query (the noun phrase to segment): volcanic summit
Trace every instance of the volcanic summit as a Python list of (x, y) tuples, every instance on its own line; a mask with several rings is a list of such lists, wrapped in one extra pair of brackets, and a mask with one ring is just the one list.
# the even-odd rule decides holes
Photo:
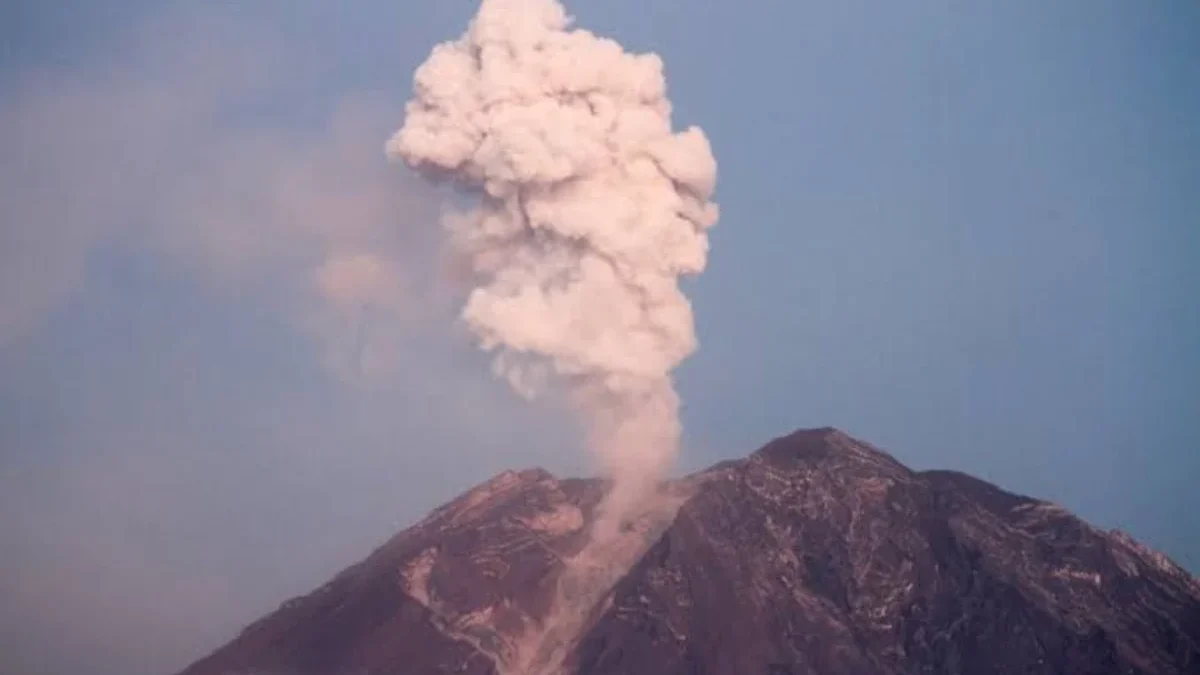
[(502, 473), (439, 508), (312, 593), (289, 601), (180, 675), (288, 674), (303, 675), (512, 675), (652, 673), (662, 675), (989, 673), (1183, 674), (1200, 672), (1200, 582), (1173, 562), (1122, 533), (1097, 529), (1053, 503), (1014, 494), (960, 472), (911, 470), (883, 451), (832, 428), (804, 430), (776, 439), (744, 459), (729, 461), (664, 485), (655, 498), (585, 570), (580, 558), (607, 484), (595, 479), (560, 479), (541, 469)]

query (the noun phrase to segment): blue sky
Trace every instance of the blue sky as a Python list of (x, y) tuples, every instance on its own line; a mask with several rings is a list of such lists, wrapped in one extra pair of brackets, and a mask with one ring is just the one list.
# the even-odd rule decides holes
[[(459, 35), (475, 5), (468, 2), (259, 3), (19, 1), (0, 8), (0, 550), (0, 650), (18, 673), (146, 674), (171, 671), (231, 636), (251, 619), (320, 582), (435, 505), (501, 469), (539, 464), (566, 475), (584, 470), (577, 434), (557, 412), (516, 402), (454, 325), (455, 293), (440, 262), (437, 217), (445, 196), (384, 161), (381, 143), (399, 125), (413, 70), (435, 42)], [(1125, 529), (1193, 570), (1200, 569), (1200, 302), (1200, 225), (1195, 196), (1200, 188), (1200, 8), (1194, 2), (912, 3), (612, 0), (567, 3), (584, 27), (664, 56), (678, 124), (701, 124), (715, 146), (721, 213), (707, 273), (689, 283), (701, 348), (678, 373), (686, 433), (682, 470), (742, 455), (792, 428), (831, 424), (883, 447), (913, 467), (963, 469), (1013, 490), (1057, 501), (1099, 526)]]

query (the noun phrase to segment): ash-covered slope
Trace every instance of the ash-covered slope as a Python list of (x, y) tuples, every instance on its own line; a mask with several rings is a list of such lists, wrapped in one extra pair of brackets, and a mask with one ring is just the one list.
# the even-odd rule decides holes
[[(729, 674), (996, 673), (1200, 673), (1200, 583), (1165, 558), (1121, 534), (1097, 530), (1052, 504), (1011, 494), (961, 473), (911, 471), (887, 455), (834, 429), (804, 430), (772, 442), (745, 460), (727, 462), (668, 486), (656, 513), (648, 513), (605, 551), (609, 576), (580, 576), (574, 561), (587, 542), (587, 527), (604, 488), (598, 481), (558, 480), (543, 471), (502, 474), (442, 507), (309, 596), (292, 600), (183, 674), (410, 675), (442, 673), (541, 675), (530, 663), (561, 664), (563, 673)], [(573, 603), (582, 580), (612, 589), (590, 608)], [(572, 628), (546, 640), (547, 617)], [(550, 613), (561, 606), (585, 612)]]

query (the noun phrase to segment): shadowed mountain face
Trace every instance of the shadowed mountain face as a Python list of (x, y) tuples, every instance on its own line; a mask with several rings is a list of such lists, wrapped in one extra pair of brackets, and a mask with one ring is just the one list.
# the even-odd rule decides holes
[(664, 487), (663, 493), (617, 537), (598, 548), (587, 535), (604, 487), (598, 480), (559, 480), (541, 470), (502, 474), (440, 508), (310, 595), (290, 601), (182, 675), (406, 675), (456, 673), (472, 675), (619, 674), (691, 675), (921, 673), (1200, 673), (1200, 583), (1170, 561), (1120, 533), (1097, 530), (1053, 504), (1009, 493), (960, 473), (911, 471), (886, 454), (833, 429), (804, 430), (772, 442), (744, 460), (727, 462)]

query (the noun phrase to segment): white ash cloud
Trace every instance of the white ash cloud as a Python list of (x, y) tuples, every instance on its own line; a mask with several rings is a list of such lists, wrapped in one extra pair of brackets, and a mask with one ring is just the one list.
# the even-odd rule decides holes
[(697, 346), (691, 306), (679, 287), (679, 278), (703, 271), (708, 253), (707, 232), (719, 215), (712, 198), (717, 168), (707, 137), (696, 127), (675, 133), (660, 56), (625, 52), (616, 42), (573, 27), (558, 0), (484, 0), (468, 31), (459, 40), (438, 45), (415, 75), (414, 98), (409, 102), (402, 128), (387, 142), (387, 153), (432, 178), (449, 181), (473, 192), (479, 201), (471, 211), (444, 220), (454, 246), (472, 273), (472, 286), (461, 315), (484, 349), (495, 353), (495, 368), (522, 395), (537, 397), (551, 381), (565, 383), (572, 404), (582, 415), (601, 469), (634, 492), (664, 474), (680, 442), (679, 400), (670, 374)]

